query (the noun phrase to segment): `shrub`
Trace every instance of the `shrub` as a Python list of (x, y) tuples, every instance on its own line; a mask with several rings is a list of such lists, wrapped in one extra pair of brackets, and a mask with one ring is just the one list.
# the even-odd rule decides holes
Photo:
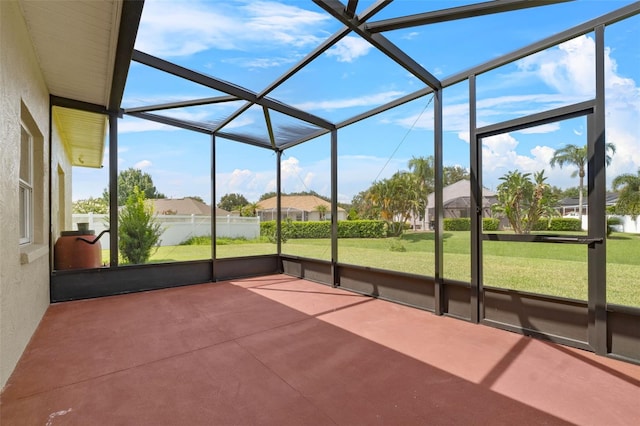
[(134, 186), (134, 190), (127, 200), (125, 205), (118, 215), (119, 250), (125, 262), (132, 264), (142, 264), (148, 261), (151, 255), (151, 249), (159, 243), (162, 232), (159, 224), (156, 220), (153, 214), (152, 207), (146, 205), (144, 193)]
[[(445, 218), (443, 222), (443, 226), (445, 231), (471, 231), (471, 218)], [(483, 230), (486, 231), (498, 231), (500, 222), (499, 219), (493, 218), (483, 218), (482, 222)]]
[(608, 218), (607, 219), (607, 237), (610, 237), (611, 233), (614, 231), (613, 227), (619, 225), (623, 223), (621, 219), (618, 217), (610, 217)]
[(276, 223), (273, 219), (272, 221), (261, 221), (260, 224), (260, 235), (264, 237), (269, 237), (275, 235), (276, 227)]
[(483, 230), (486, 231), (498, 231), (500, 222), (499, 219), (493, 218), (483, 218)]
[(338, 238), (382, 238), (386, 236), (386, 224), (384, 221), (376, 220), (352, 220), (348, 221), (338, 221)]
[(443, 222), (444, 230), (447, 231), (470, 231), (471, 227), (471, 223), (470, 218), (445, 218)]
[(549, 220), (547, 219), (542, 219), (537, 222), (533, 225), (531, 229), (534, 231), (545, 231), (549, 230)]
[[(305, 222), (288, 220), (282, 222), (282, 228), (284, 241), (289, 238), (293, 239), (312, 238), (331, 238), (331, 222), (327, 221), (313, 221)], [(373, 220), (338, 221), (338, 238), (382, 238), (386, 236), (385, 222)], [(275, 241), (276, 225), (276, 221), (265, 221), (261, 223), (261, 235)]]
[(549, 224), (549, 231), (582, 231), (580, 219), (574, 218), (552, 218)]
[(211, 236), (193, 236), (181, 242), (179, 245), (210, 245), (211, 243)]

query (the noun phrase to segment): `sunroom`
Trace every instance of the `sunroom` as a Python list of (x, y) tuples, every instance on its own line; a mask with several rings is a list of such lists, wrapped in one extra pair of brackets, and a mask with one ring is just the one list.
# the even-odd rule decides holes
[[(360, 320), (375, 328), (376, 315), (388, 315), (397, 322), (432, 319), (482, 325), (477, 343), (503, 333), (508, 339), (527, 338), (589, 364), (601, 358), (604, 370), (638, 391), (640, 354), (640, 239), (636, 233), (608, 232), (607, 223), (612, 216), (633, 220), (630, 208), (607, 209), (607, 194), (617, 182), (640, 171), (640, 91), (637, 65), (640, 3), (567, 1), (411, 2), (407, 1), (219, 2), (37, 2), (17, 1), (49, 94), (49, 129), (41, 134), (49, 161), (39, 204), (49, 223), (32, 228), (34, 239), (20, 248), (22, 265), (35, 264), (42, 249), (29, 250), (30, 242), (46, 247), (50, 307), (34, 339), (73, 321), (73, 314), (94, 302), (101, 321), (120, 321), (110, 316), (124, 311), (112, 301), (130, 298), (123, 304), (169, 304), (211, 297), (221, 304), (198, 308), (227, 310), (224, 298), (259, 316), (250, 318), (229, 311), (229, 328), (272, 320), (271, 314), (296, 321), (296, 310), (315, 318), (373, 302), (386, 304)], [(238, 226), (259, 223), (261, 234), (254, 239), (229, 238), (221, 231), (235, 217), (210, 215), (170, 221), (184, 233), (183, 243), (163, 246), (161, 234), (149, 257), (138, 263), (122, 254), (128, 198), (120, 198), (126, 171), (154, 179), (146, 198), (195, 198), (220, 209), (222, 197), (237, 198)], [(566, 188), (579, 186), (575, 165), (560, 156), (566, 146), (583, 148), (586, 161), (579, 181), (586, 213), (577, 220), (550, 213)], [(326, 220), (292, 224), (279, 202), (283, 195), (316, 195), (331, 206), (318, 212)], [(468, 218), (446, 218), (443, 187), (468, 179)], [(483, 380), (496, 380), (527, 349), (518, 342), (489, 368)], [(98, 209), (85, 211), (104, 233), (74, 227), (81, 202), (100, 202)], [(509, 184), (534, 198), (515, 216), (509, 216)], [(271, 221), (250, 213), (257, 203), (274, 195), (279, 198)], [(579, 421), (579, 417), (531, 403), (550, 420)], [(402, 338), (381, 345), (422, 361), (421, 348), (402, 350)], [(356, 314), (337, 327), (367, 338)], [(146, 324), (154, 321), (142, 315), (170, 314), (157, 306), (131, 319)], [(91, 260), (69, 268), (57, 261), (63, 255)], [(28, 346), (15, 377), (37, 358)], [(258, 294), (270, 302), (259, 307), (244, 305), (242, 293), (251, 300)], [(407, 340), (423, 337), (419, 323), (407, 325)], [(322, 311), (323, 299), (308, 299), (312, 309), (294, 294), (336, 300)], [(179, 329), (191, 345), (197, 330)], [(486, 192), (496, 193), (496, 205), (486, 206)], [(350, 424), (348, 414), (330, 419), (335, 423)], [(387, 335), (403, 329), (379, 324)], [(418, 423), (390, 413), (383, 418)], [(334, 344), (342, 338), (323, 330)], [(460, 377), (473, 382), (471, 373), (460, 372)], [(238, 414), (244, 422), (261, 423)]]

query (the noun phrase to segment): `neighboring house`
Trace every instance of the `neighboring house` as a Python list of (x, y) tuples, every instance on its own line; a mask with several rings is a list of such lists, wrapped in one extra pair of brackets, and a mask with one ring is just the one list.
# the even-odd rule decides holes
[[(556, 207), (561, 216), (579, 216), (579, 197), (569, 197), (563, 199), (559, 201)], [(618, 194), (613, 192), (606, 192), (606, 200), (605, 202), (607, 207), (614, 206), (618, 199)], [(588, 200), (586, 196), (583, 199), (583, 203), (582, 207), (583, 215), (588, 215)]]
[[(325, 200), (312, 195), (305, 195), (295, 196), (283, 195), (281, 198), (281, 213), (282, 219), (288, 218), (295, 221), (308, 221), (331, 220), (331, 204)], [(273, 197), (268, 199), (258, 202), (258, 215), (262, 221), (275, 220), (277, 217), (277, 197)], [(338, 206), (338, 216), (337, 220), (346, 220), (347, 216), (347, 212)]]
[[(211, 206), (196, 199), (188, 197), (184, 198), (174, 199), (169, 198), (159, 199), (149, 199), (148, 202), (150, 202), (153, 207), (154, 213), (161, 215), (186, 215), (207, 216), (211, 216)], [(231, 213), (223, 209), (216, 207), (215, 216), (229, 216)]]
[[(466, 218), (471, 216), (471, 200), (470, 196), (471, 186), (469, 180), (461, 180), (443, 188), (443, 218)], [(491, 206), (497, 202), (497, 197), (495, 193), (486, 188), (483, 188), (482, 217), (491, 217)], [(427, 213), (426, 222), (431, 223), (435, 217), (435, 193), (430, 193), (427, 199)]]

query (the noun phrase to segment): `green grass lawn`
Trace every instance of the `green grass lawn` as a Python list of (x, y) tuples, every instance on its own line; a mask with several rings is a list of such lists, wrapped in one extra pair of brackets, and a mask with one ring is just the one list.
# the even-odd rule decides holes
[[(484, 241), (483, 247), (484, 285), (492, 286), (583, 300), (587, 299), (587, 245)], [(434, 233), (410, 233), (399, 238), (371, 239), (340, 239), (338, 243), (338, 259), (342, 263), (434, 276)], [(611, 303), (640, 307), (640, 235), (615, 233), (607, 241), (607, 300)], [(462, 281), (470, 282), (470, 232), (454, 231), (444, 233), (444, 277)], [(297, 239), (288, 241), (281, 246), (283, 254), (326, 260), (331, 259), (331, 247), (329, 239)], [(262, 241), (226, 241), (216, 247), (218, 258), (240, 257), (276, 253), (276, 244)], [(210, 246), (189, 245), (160, 247), (153, 255), (149, 262), (165, 262), (207, 259), (211, 257)]]

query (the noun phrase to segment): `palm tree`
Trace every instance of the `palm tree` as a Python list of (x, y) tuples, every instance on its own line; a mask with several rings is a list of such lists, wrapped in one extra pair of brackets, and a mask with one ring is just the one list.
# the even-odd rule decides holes
[(253, 217), (257, 216), (257, 212), (260, 206), (257, 202), (252, 202), (254, 203), (249, 203), (242, 207), (240, 211), (240, 215), (242, 216), (249, 217)]
[(416, 198), (420, 192), (418, 188), (419, 184), (418, 180), (415, 174), (402, 171), (398, 171), (390, 178), (374, 182), (367, 192), (366, 198), (378, 209), (381, 219), (387, 222), (389, 235), (398, 236), (403, 232), (404, 225), (414, 211), (416, 205), (420, 201)]
[[(551, 167), (555, 167), (556, 163), (561, 169), (565, 164), (570, 165), (575, 165), (578, 169), (573, 172), (571, 177), (579, 176), (579, 218), (582, 223), (584, 178), (586, 174), (585, 169), (588, 161), (587, 152), (587, 146), (585, 145), (581, 147), (573, 144), (567, 144), (566, 146), (555, 151), (550, 163)], [(607, 167), (612, 162), (612, 156), (616, 150), (614, 145), (611, 143), (605, 143), (606, 157), (605, 159)]]
[(613, 180), (612, 185), (614, 192), (620, 190), (616, 204), (616, 211), (623, 214), (628, 214), (634, 216), (636, 219), (640, 214), (640, 167), (636, 175), (630, 174), (625, 174), (618, 176)]
[(325, 205), (318, 205), (313, 209), (319, 213), (319, 220), (321, 221), (325, 220), (326, 213), (328, 212), (328, 207)]
[(493, 211), (506, 217), (511, 227), (517, 235), (524, 233), (523, 218), (523, 205), (525, 201), (527, 189), (531, 186), (530, 178), (530, 173), (522, 173), (517, 170), (511, 171), (498, 179), (503, 181), (497, 188), (497, 195), (498, 203), (492, 206)]
[(543, 218), (548, 219), (556, 213), (553, 207), (556, 201), (551, 191), (550, 185), (545, 182), (547, 178), (544, 174), (544, 170), (533, 173), (522, 173), (517, 170), (513, 170), (499, 178), (503, 181), (497, 188), (497, 195), (498, 203), (492, 206), (493, 212), (506, 217), (516, 234), (528, 234), (535, 229), (537, 223)]
[(428, 157), (413, 157), (409, 160), (408, 165), (409, 169), (416, 175), (420, 183), (418, 199), (420, 200), (425, 209), (423, 217), (423, 222), (422, 229), (426, 229), (427, 211), (427, 198), (429, 193), (433, 192), (434, 188), (435, 170), (434, 163), (434, 159), (433, 155)]

